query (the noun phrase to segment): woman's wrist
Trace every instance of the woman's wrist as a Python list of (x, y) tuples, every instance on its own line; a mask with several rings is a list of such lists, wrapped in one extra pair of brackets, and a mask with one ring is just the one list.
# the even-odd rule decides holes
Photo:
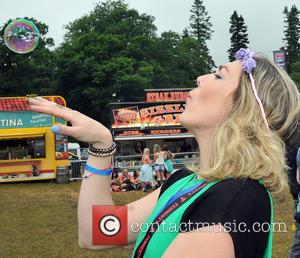
[(111, 138), (101, 142), (96, 142), (92, 144), (93, 147), (101, 149), (108, 148), (112, 146), (113, 142), (112, 136)]
[(106, 132), (102, 134), (101, 139), (100, 138), (94, 139), (96, 140), (92, 142), (94, 143), (90, 143), (93, 147), (98, 148), (109, 148), (111, 145), (112, 147), (113, 139), (111, 132), (108, 129)]

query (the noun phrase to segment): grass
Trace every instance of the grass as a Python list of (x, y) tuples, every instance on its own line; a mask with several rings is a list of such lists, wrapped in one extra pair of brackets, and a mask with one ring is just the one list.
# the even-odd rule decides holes
[[(80, 186), (80, 182), (73, 182), (69, 184), (62, 185), (49, 182), (41, 183), (27, 183), (5, 184), (0, 184), (0, 234), (1, 238), (0, 245), (0, 258), (23, 257), (37, 258), (46, 257), (81, 257), (116, 257), (121, 258), (130, 256), (134, 246), (118, 247), (120, 248), (98, 251), (90, 251), (79, 248), (77, 241), (77, 202)], [(290, 194), (286, 193), (274, 199), (275, 217), (274, 221), (286, 222), (288, 232), (284, 233), (275, 233), (273, 243), (273, 257), (278, 258), (287, 257), (287, 253), (294, 234), (291, 229), (292, 224), (293, 204)], [(123, 205), (145, 196), (147, 194), (140, 191), (132, 191), (128, 192), (112, 192), (115, 205)], [(259, 202), (256, 210), (259, 212)]]

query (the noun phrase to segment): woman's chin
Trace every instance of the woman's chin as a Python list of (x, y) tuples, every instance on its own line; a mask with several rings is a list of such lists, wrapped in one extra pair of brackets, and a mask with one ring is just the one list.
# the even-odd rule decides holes
[(187, 128), (188, 124), (188, 121), (186, 120), (188, 120), (186, 116), (185, 112), (184, 112), (180, 114), (178, 120), (180, 124), (186, 128)]
[(192, 116), (184, 112), (182, 113), (181, 113), (178, 119), (178, 120), (180, 124), (191, 132), (193, 132), (196, 127), (197, 129), (197, 125), (195, 123), (195, 117)]

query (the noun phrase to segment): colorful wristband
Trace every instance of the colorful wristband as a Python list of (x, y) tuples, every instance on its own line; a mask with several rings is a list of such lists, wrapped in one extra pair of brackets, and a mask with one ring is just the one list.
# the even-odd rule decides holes
[(85, 170), (91, 173), (103, 176), (106, 176), (111, 174), (113, 170), (112, 168), (106, 169), (99, 169), (92, 167), (87, 164), (85, 166)]

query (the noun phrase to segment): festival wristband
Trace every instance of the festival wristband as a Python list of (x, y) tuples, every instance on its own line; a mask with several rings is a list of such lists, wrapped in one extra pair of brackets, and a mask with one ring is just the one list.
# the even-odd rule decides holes
[(113, 170), (111, 167), (103, 169), (99, 169), (92, 167), (87, 164), (85, 166), (85, 170), (91, 173), (99, 175), (104, 176), (110, 175)]

